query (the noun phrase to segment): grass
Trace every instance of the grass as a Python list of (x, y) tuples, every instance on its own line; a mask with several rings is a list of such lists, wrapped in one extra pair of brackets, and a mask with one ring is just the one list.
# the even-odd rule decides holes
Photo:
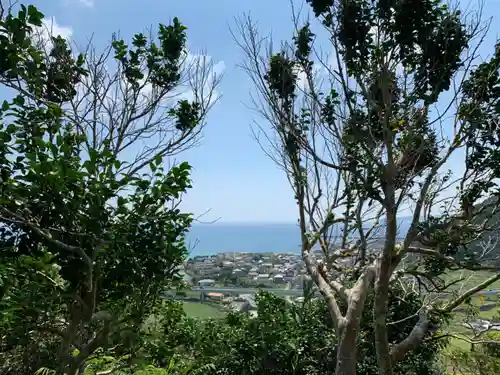
[[(459, 338), (451, 338), (449, 343), (445, 349), (442, 352), (444, 364), (450, 367), (451, 363), (451, 357), (455, 351), (467, 352), (471, 350), (471, 344)], [(452, 321), (448, 327), (448, 331), (453, 334), (469, 336), (471, 332), (468, 328), (459, 326), (458, 323), (462, 323), (468, 320), (467, 314), (464, 312), (455, 312)], [(500, 310), (498, 306), (485, 311), (479, 311), (477, 317), (468, 319), (478, 319), (491, 320), (500, 317)], [(476, 297), (472, 301), (475, 305), (480, 305), (480, 303)], [(466, 374), (461, 372), (460, 374), (464, 375)], [(495, 287), (490, 288), (495, 290)], [(453, 372), (449, 372), (451, 375)]]
[[(460, 311), (456, 311), (448, 329), (449, 333), (467, 335), (471, 333), (468, 328), (459, 326), (458, 323), (462, 323), (470, 319), (478, 319), (491, 320), (500, 318), (500, 308), (496, 306), (488, 310), (480, 311), (474, 318), (468, 317), (466, 312)], [(455, 272), (447, 275), (446, 280), (451, 281), (459, 278), (463, 278), (465, 282), (459, 283), (455, 286), (455, 292), (462, 292), (471, 288), (482, 282), (494, 274), (490, 272)], [(450, 342), (442, 352), (444, 363), (449, 365), (450, 357), (454, 351), (471, 351), (471, 344), (458, 338), (451, 338)], [(478, 306), (494, 302), (499, 301), (498, 296), (483, 296), (483, 298), (475, 295), (471, 300), (473, 305)], [(500, 282), (495, 282), (486, 289), (500, 289)], [(462, 308), (468, 308), (464, 304)]]
[[(498, 320), (500, 317), (500, 308), (497, 306), (489, 310), (481, 311), (478, 312), (477, 319), (490, 320)], [(454, 315), (454, 322), (457, 323), (463, 322), (468, 319), (466, 318), (473, 319), (477, 317), (471, 317), (467, 316), (467, 313), (463, 312), (455, 312)]]
[[(224, 311), (216, 306), (209, 303), (205, 303), (189, 301), (182, 301), (184, 310), (186, 314), (190, 317), (200, 319), (222, 319), (225, 315)], [(161, 316), (157, 315), (151, 315), (144, 323), (142, 330), (147, 331), (155, 336), (161, 335), (160, 325), (161, 321)]]
[[(495, 274), (493, 272), (483, 271), (454, 271), (447, 274), (443, 278), (446, 282), (450, 282), (454, 281), (458, 279), (462, 279), (463, 281), (451, 286), (450, 289), (455, 291), (460, 290), (467, 290), (483, 282)], [(500, 280), (491, 284), (487, 289), (500, 289)]]
[(184, 310), (189, 317), (203, 319), (210, 319), (208, 318), (218, 319), (222, 318), (226, 315), (223, 310), (217, 307), (210, 304), (206, 303), (187, 301), (183, 301)]

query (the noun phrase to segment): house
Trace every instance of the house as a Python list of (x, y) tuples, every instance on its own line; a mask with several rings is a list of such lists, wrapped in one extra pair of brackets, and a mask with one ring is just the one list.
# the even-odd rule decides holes
[(198, 281), (198, 286), (203, 287), (211, 287), (215, 286), (215, 280), (211, 279), (205, 279)]
[(284, 276), (281, 274), (277, 274), (273, 276), (273, 282), (276, 284), (282, 284), (286, 281), (284, 281)]
[(259, 268), (259, 272), (264, 273), (266, 273), (270, 272), (273, 268), (273, 264), (271, 263), (262, 263)]
[(231, 302), (228, 307), (231, 310), (237, 312), (245, 312), (249, 311), (250, 307), (250, 303), (248, 301), (244, 300), (237, 300), (239, 301), (234, 300), (236, 301)]
[(204, 259), (203, 261), (195, 262), (192, 267), (194, 271), (198, 272), (202, 272), (204, 271), (213, 269), (215, 264), (214, 264), (213, 260), (209, 259)]
[(208, 297), (212, 300), (214, 300), (220, 302), (223, 300), (224, 296), (224, 294), (220, 293), (208, 293), (207, 296)]
[(254, 280), (259, 281), (265, 281), (269, 279), (270, 278), (269, 274), (258, 274), (254, 279)]
[(287, 277), (291, 277), (295, 276), (295, 271), (296, 273), (295, 269), (291, 268), (287, 268), (289, 269), (286, 269), (285, 274)]
[(257, 309), (257, 304), (253, 295), (249, 294), (241, 294), (238, 299), (244, 301), (248, 303), (248, 310), (253, 310)]
[(244, 277), (248, 274), (245, 271), (239, 268), (237, 268), (232, 271), (232, 275), (238, 277)]

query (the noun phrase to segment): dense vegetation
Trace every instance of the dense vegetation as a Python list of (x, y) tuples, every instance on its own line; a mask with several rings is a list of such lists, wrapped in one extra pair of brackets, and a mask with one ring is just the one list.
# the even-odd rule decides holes
[[(325, 298), (313, 299), (313, 284), (304, 284), (304, 299), (293, 302), (262, 292), (257, 297), (257, 317), (231, 312), (222, 319), (195, 319), (185, 314), (182, 304), (166, 298), (166, 289), (180, 287), (179, 268), (187, 254), (184, 238), (193, 220), (191, 214), (179, 210), (178, 202), (191, 185), (189, 164), (182, 162), (167, 169), (167, 159), (195, 143), (213, 101), (211, 96), (171, 102), (172, 93), (185, 81), (187, 30), (176, 17), (169, 25), (159, 25), (155, 38), (135, 33), (130, 44), (115, 37), (103, 56), (112, 59), (118, 70), (111, 79), (103, 74), (103, 60), (91, 53), (76, 54), (61, 36), (39, 41), (36, 36), (44, 16), (33, 4), (0, 9), (0, 82), (13, 94), (0, 107), (0, 373), (16, 375), (46, 374), (65, 375), (178, 375), (182, 374), (233, 375), (395, 374), (408, 375), (445, 374), (451, 365), (440, 357), (451, 337), (447, 332), (455, 308), (466, 304), (476, 292), (500, 279), (500, 273), (492, 266), (490, 250), (485, 258), (472, 245), (495, 231), (500, 170), (498, 123), (500, 46), (492, 57), (464, 75), (456, 117), (460, 127), (451, 143), (439, 142), (426, 113), (466, 63), (462, 55), (477, 34), (460, 20), (460, 14), (435, 1), (308, 1), (316, 17), (331, 33), (339, 64), (356, 86), (343, 85), (343, 96), (332, 87), (326, 92), (314, 91), (311, 54), (314, 37), (309, 24), (298, 29), (293, 50), (274, 53), (264, 59), (254, 58), (253, 75), (270, 107), (282, 162), (295, 189), (302, 235), (302, 256), (312, 280)], [(500, 339), (493, 333), (475, 332), (464, 339), (473, 350), (456, 350), (448, 355), (455, 368), (468, 374), (493, 375), (500, 369)], [(438, 217), (430, 213), (439, 191), (452, 177), (437, 172), (452, 151), (462, 147), (469, 153), (458, 197), (461, 206)], [(443, 300), (435, 297), (447, 288), (443, 280), (450, 270), (493, 270), (494, 274), (467, 291)], [(386, 218), (387, 232), (381, 254), (366, 251), (370, 232), (365, 233), (361, 216), (365, 203)], [(320, 165), (336, 172), (342, 182), (339, 200), (320, 205), (321, 191), (315, 191)], [(413, 199), (423, 212), (416, 213), (404, 243), (395, 243), (397, 204)], [(131, 145), (160, 131), (171, 135), (151, 148), (130, 158)], [(339, 151), (335, 160), (323, 160), (310, 139), (319, 134)], [(340, 253), (334, 253), (327, 230), (334, 224), (346, 225)], [(298, 106), (297, 71), (304, 72), (310, 85), (304, 100), (312, 108)], [(326, 263), (315, 263), (308, 253), (318, 241), (325, 253)], [(256, 58), (255, 29), (248, 22), (247, 53)], [(340, 267), (337, 259), (356, 253), (359, 261), (348, 269)], [(395, 71), (414, 81), (408, 89), (395, 80)], [(117, 98), (103, 95), (116, 81), (121, 86)], [(378, 25), (382, 43), (374, 43), (371, 29)], [(345, 241), (354, 230), (360, 232), (354, 245)], [(116, 104), (117, 113), (107, 111), (108, 100)], [(335, 217), (339, 206), (346, 208), (344, 217)], [(341, 117), (340, 104), (350, 107)], [(389, 58), (399, 56), (396, 64)]]
[[(83, 81), (91, 68), (82, 55), (74, 57), (65, 40), (59, 37), (51, 38), (49, 54), (33, 41), (34, 28), (42, 26), (43, 15), (33, 6), (21, 5), (17, 14), (9, 13), (2, 17), (1, 36), (0, 75), (4, 84), (16, 90), (14, 98), (4, 101), (1, 108), (0, 167), (0, 218), (1, 222), (0, 283), (2, 373), (28, 374), (45, 367), (59, 374), (75, 374), (85, 368), (87, 361), (98, 355), (136, 358), (145, 342), (140, 331), (144, 322), (161, 304), (161, 293), (176, 280), (177, 267), (185, 258), (184, 234), (190, 225), (191, 216), (178, 210), (173, 204), (190, 186), (189, 165), (184, 162), (165, 171), (162, 159), (168, 152), (159, 150), (140, 161), (142, 175), (136, 174), (137, 167), (121, 157), (120, 152), (137, 132), (126, 133), (134, 124), (126, 118), (99, 136), (91, 137), (93, 128), (74, 121), (64, 108), (77, 94), (78, 83)], [(185, 28), (175, 19), (171, 26), (160, 25), (158, 34), (159, 44), (147, 40), (143, 34), (136, 34), (130, 48), (121, 40), (113, 40), (114, 59), (121, 65), (120, 77), (131, 98), (139, 97), (143, 79), (152, 86), (156, 101), (161, 93), (171, 91), (180, 79), (180, 64), (186, 43)], [(183, 100), (169, 110), (169, 114), (180, 137), (187, 137), (200, 120), (200, 104)], [(141, 104), (133, 101), (137, 107), (124, 110), (140, 117)], [(141, 164), (148, 166), (150, 173), (146, 173)]]

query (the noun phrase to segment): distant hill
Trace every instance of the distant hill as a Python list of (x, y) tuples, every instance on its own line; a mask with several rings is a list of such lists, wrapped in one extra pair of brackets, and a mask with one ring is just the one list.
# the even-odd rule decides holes
[(493, 197), (478, 205), (478, 210), (487, 205), (491, 206), (486, 209), (482, 215), (478, 215), (476, 222), (479, 224), (483, 222), (486, 217), (492, 216), (487, 222), (487, 225), (495, 229), (491, 232), (487, 232), (477, 241), (471, 244), (471, 248), (481, 253), (486, 247), (488, 252), (484, 259), (491, 261), (494, 265), (500, 265), (500, 212), (492, 215), (493, 207), (496, 206), (492, 204), (497, 202), (499, 198)]

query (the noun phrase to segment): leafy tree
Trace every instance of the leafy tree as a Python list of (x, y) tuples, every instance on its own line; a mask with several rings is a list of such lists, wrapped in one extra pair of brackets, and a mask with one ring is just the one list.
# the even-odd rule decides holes
[[(144, 135), (135, 121), (124, 121), (114, 129), (112, 121), (105, 123), (95, 120), (93, 125), (66, 109), (75, 98), (79, 84), (92, 74), (85, 55), (75, 56), (63, 38), (53, 36), (49, 52), (35, 41), (36, 28), (42, 26), (43, 15), (33, 6), (20, 5), (17, 14), (11, 8), (0, 21), (0, 76), (3, 83), (18, 91), (12, 100), (3, 102), (0, 112), (0, 251), (1, 320), (0, 365), (2, 372), (30, 374), (41, 367), (52, 368), (56, 374), (73, 375), (84, 371), (89, 362), (102, 355), (137, 360), (145, 339), (142, 327), (147, 317), (159, 307), (162, 290), (178, 280), (177, 269), (186, 256), (184, 236), (193, 218), (176, 207), (180, 197), (190, 186), (190, 166), (184, 162), (165, 171), (163, 158), (173, 150), (163, 146), (180, 143), (175, 137), (134, 162), (123, 160), (123, 144), (132, 145), (141, 138), (128, 133), (135, 125), (135, 134)], [(158, 43), (136, 33), (131, 48), (116, 37), (112, 45), (121, 81), (134, 95), (124, 102), (129, 119), (143, 110), (138, 100), (140, 82), (144, 79), (143, 66), (147, 67), (147, 83), (154, 92), (168, 93), (179, 87), (181, 67), (185, 53), (186, 28), (175, 18), (172, 25), (159, 25)], [(192, 134), (203, 119), (205, 102), (196, 95), (194, 101), (181, 100), (168, 111), (168, 115), (181, 137)], [(98, 131), (97, 122), (119, 138), (99, 132), (99, 140), (91, 132)], [(156, 126), (160, 127), (165, 124), (161, 118)], [(143, 116), (154, 116), (153, 110)]]
[[(101, 51), (90, 43), (79, 57), (87, 73), (71, 86), (72, 94), (61, 105), (66, 115), (75, 125), (74, 131), (88, 138), (81, 146), (87, 155), (93, 150), (103, 150), (106, 146), (122, 163), (118, 169), (119, 173), (134, 174), (159, 158), (178, 154), (182, 151), (198, 144), (210, 109), (220, 99), (217, 89), (223, 74), (219, 71), (208, 56), (193, 53), (186, 48), (186, 27), (175, 17), (170, 25), (159, 24), (156, 33), (136, 33), (128, 43), (117, 34), (112, 35), (112, 42)], [(66, 42), (59, 36), (45, 37), (52, 32), (43, 25), (31, 30), (31, 42), (40, 53), (39, 57), (54, 70), (61, 71), (62, 63), (53, 61), (53, 47), (60, 44), (59, 53), (66, 54)], [(29, 98), (30, 93), (26, 92), (24, 82), (0, 78), (1, 83), (21, 91)], [(136, 147), (141, 141), (141, 148)]]
[[(193, 327), (193, 321), (187, 319), (176, 326), (184, 329), (168, 327), (164, 332), (176, 332), (163, 338), (164, 345), (171, 347), (178, 346), (179, 350), (163, 358), (179, 357), (192, 359), (186, 364), (193, 374), (228, 374), (255, 375), (264, 373), (285, 375), (318, 374), (333, 373), (337, 356), (330, 350), (338, 343), (327, 308), (323, 300), (311, 300), (312, 293), (303, 302), (293, 303), (269, 293), (261, 292), (257, 297), (257, 316), (253, 317), (240, 313), (229, 314), (224, 321), (197, 322)], [(439, 348), (445, 343), (442, 341), (427, 341), (421, 348), (399, 363), (395, 370), (396, 374), (437, 374), (439, 370), (436, 359)], [(371, 315), (368, 310), (363, 314), (362, 331), (357, 343), (359, 350), (358, 373), (368, 375), (377, 373), (377, 364), (373, 341), (369, 339), (373, 332)], [(414, 321), (400, 320), (419, 305), (418, 295), (414, 294), (403, 302), (395, 295), (391, 298), (391, 318), (394, 322), (390, 332), (390, 342), (396, 342), (412, 330)]]
[[(484, 261), (489, 250), (471, 246), (497, 229), (498, 224), (488, 219), (498, 213), (499, 137), (497, 126), (500, 44), (496, 45), (491, 59), (473, 68), (477, 47), (474, 43), (484, 35), (486, 27), (477, 20), (467, 24), (459, 10), (450, 8), (438, 0), (400, 1), (378, 1), (350, 0), (342, 1), (308, 0), (313, 21), (302, 24), (295, 12), (296, 30), (292, 43), (283, 45), (279, 51), (272, 51), (249, 17), (239, 20), (236, 38), (245, 55), (243, 67), (255, 84), (259, 96), (255, 101), (256, 109), (270, 127), (262, 125), (259, 129), (272, 146), (265, 151), (287, 174), (297, 203), (302, 255), (308, 272), (325, 298), (339, 342), (336, 375), (355, 375), (358, 358), (356, 343), (360, 333), (361, 315), (369, 308), (373, 312), (374, 338), (380, 375), (391, 375), (401, 360), (420, 346), (430, 332), (432, 316), (449, 313), (475, 293), (500, 279), (498, 268)], [(392, 282), (400, 282), (410, 287), (417, 286), (426, 297), (422, 305), (410, 314), (420, 316), (413, 330), (399, 342), (391, 344), (389, 338), (388, 304)], [(491, 277), (470, 290), (444, 301), (434, 297), (451, 286), (444, 281), (447, 271), (488, 269), (496, 271)], [(311, 252), (318, 244), (325, 254), (325, 262), (317, 262)], [(323, 37), (332, 53), (325, 59), (318, 49)], [(409, 215), (406, 233), (399, 233), (404, 215)], [(373, 296), (373, 307), (368, 307), (365, 301)]]
[(500, 370), (500, 333), (493, 331), (485, 333), (479, 340), (473, 340), (474, 345), (473, 350), (470, 351), (457, 348), (450, 355), (451, 361), (456, 373), (486, 375), (490, 375), (497, 374)]

